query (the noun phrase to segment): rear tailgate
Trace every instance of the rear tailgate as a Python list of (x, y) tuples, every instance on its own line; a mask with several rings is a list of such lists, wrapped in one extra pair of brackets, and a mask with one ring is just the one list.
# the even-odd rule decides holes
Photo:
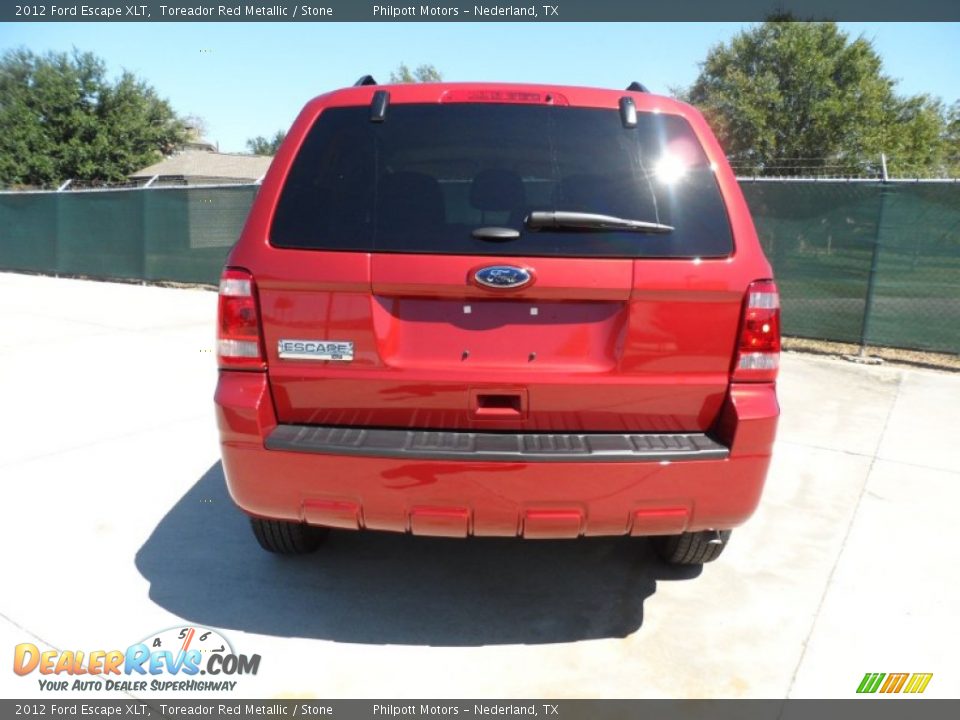
[[(548, 258), (510, 259), (510, 263), (532, 268), (536, 284), (503, 297), (468, 281), (472, 269), (491, 264), (492, 257), (437, 257), (295, 252), (302, 279), (260, 279), (259, 286), (270, 379), (278, 419), (283, 423), (456, 429), (493, 428), (547, 431), (704, 431), (710, 427), (725, 397), (746, 279), (739, 284), (722, 261), (702, 261), (693, 273), (692, 261), (590, 260), (589, 282), (583, 280), (584, 261)], [(352, 361), (280, 359), (280, 340), (305, 339), (354, 343)]]

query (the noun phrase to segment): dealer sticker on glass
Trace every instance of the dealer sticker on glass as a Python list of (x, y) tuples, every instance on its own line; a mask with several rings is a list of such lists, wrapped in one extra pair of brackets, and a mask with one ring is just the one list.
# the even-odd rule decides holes
[(278, 350), (280, 359), (328, 361), (352, 361), (354, 357), (354, 342), (340, 341), (289, 339), (281, 339), (278, 343)]

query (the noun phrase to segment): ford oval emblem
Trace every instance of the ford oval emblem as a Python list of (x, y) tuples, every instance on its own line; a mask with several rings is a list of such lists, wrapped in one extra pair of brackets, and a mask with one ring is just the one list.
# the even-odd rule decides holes
[(474, 276), (477, 283), (486, 287), (500, 289), (510, 289), (522, 287), (532, 282), (532, 275), (530, 271), (519, 267), (506, 265), (496, 265), (482, 268), (477, 271)]

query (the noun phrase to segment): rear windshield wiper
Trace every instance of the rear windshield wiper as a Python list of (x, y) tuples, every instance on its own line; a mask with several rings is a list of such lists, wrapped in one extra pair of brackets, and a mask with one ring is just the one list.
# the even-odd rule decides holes
[(673, 226), (659, 223), (599, 214), (570, 211), (533, 211), (527, 217), (524, 224), (531, 229), (566, 229), (590, 231), (628, 231), (648, 233), (667, 233), (674, 230)]

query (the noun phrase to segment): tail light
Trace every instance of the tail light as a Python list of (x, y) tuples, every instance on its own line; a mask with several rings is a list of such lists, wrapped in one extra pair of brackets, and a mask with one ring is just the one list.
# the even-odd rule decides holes
[(778, 372), (781, 343), (780, 332), (780, 306), (778, 289), (772, 280), (754, 281), (749, 285), (744, 305), (736, 361), (733, 372), (733, 381), (759, 382), (775, 380)]
[(228, 268), (222, 274), (219, 287), (217, 349), (218, 364), (222, 369), (264, 369), (265, 365), (255, 285), (252, 274), (245, 270)]

